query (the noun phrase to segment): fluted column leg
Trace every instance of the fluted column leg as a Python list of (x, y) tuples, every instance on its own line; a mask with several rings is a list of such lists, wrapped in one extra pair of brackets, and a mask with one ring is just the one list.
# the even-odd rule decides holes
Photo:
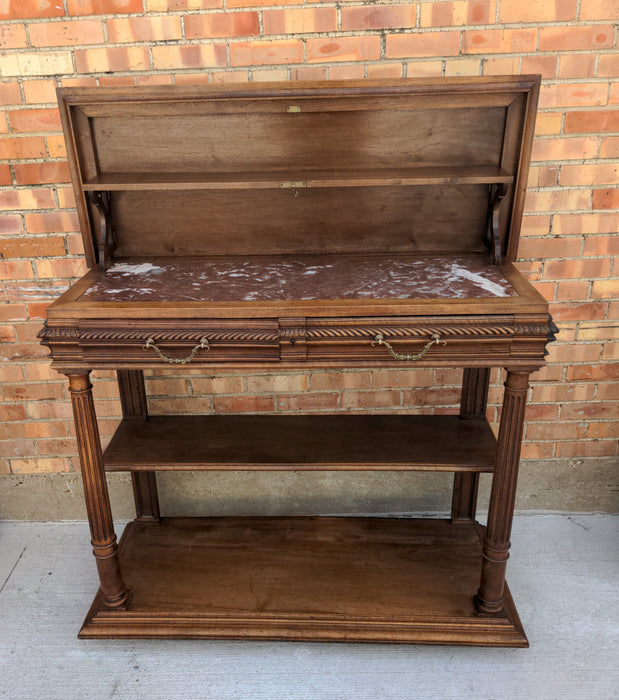
[[(117, 370), (117, 378), (123, 414), (124, 419), (132, 419), (145, 420), (148, 416), (143, 370)], [(135, 472), (131, 472), (137, 520), (159, 522), (160, 516), (156, 476), (154, 471)]]
[(481, 613), (495, 614), (503, 611), (505, 573), (510, 545), (510, 538), (514, 508), (521, 444), (523, 433), (524, 419), (529, 371), (508, 371), (499, 430), (497, 456), (490, 497), (487, 528), (483, 546), (483, 554), (480, 586), (476, 599), (477, 608)]
[[(490, 369), (486, 368), (464, 368), (460, 410), (460, 418), (465, 419), (476, 419), (484, 420), (486, 411)], [(479, 472), (455, 472), (454, 478), (451, 517), (452, 523), (469, 523), (475, 520), (479, 479)]]
[(99, 434), (92, 393), (92, 386), (89, 380), (89, 372), (68, 374), (84, 489), (86, 506), (90, 527), (93, 550), (97, 565), (103, 602), (107, 607), (116, 608), (123, 606), (127, 599), (127, 593), (120, 570), (117, 553), (118, 547), (114, 530), (107, 485), (104, 472)]

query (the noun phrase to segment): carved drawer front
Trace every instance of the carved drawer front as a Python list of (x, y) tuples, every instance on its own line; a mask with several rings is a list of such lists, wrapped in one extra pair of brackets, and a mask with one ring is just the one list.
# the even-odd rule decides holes
[(481, 361), (492, 363), (510, 357), (516, 332), (513, 316), (424, 317), (354, 318), (334, 320), (308, 319), (305, 331), (307, 350), (307, 359), (311, 361), (337, 361), (343, 359), (362, 362), (375, 362), (398, 365), (421, 363)]
[(81, 323), (79, 329), (79, 346), (84, 359), (94, 363), (126, 362), (144, 365), (183, 365), (188, 366), (207, 363), (278, 361), (279, 357), (279, 338), (276, 320), (251, 319), (215, 320), (200, 321), (195, 319), (185, 322), (181, 321), (153, 321), (139, 320), (132, 322), (125, 321), (120, 325), (94, 324), (90, 322)]

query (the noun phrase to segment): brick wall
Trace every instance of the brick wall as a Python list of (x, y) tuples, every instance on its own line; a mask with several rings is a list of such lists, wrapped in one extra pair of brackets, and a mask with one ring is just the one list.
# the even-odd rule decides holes
[[(610, 463), (617, 451), (617, 341), (616, 279), (619, 260), (617, 165), (619, 154), (619, 57), (617, 49), (618, 0), (465, 0), (413, 3), (291, 0), (278, 5), (266, 0), (0, 0), (0, 270), (2, 281), (0, 316), (1, 368), (0, 475), (77, 471), (76, 451), (64, 378), (50, 371), (45, 351), (35, 341), (47, 304), (85, 270), (54, 90), (59, 85), (121, 85), (496, 74), (540, 72), (543, 82), (520, 254), (520, 267), (549, 301), (562, 334), (550, 349), (549, 366), (533, 376), (523, 458), (537, 460)], [(459, 371), (348, 371), (341, 377), (329, 372), (206, 376), (190, 372), (181, 376), (152, 373), (148, 381), (152, 411), (268, 412), (272, 411), (395, 410), (453, 411), (458, 404)], [(109, 438), (121, 411), (113, 373), (97, 372), (96, 393), (104, 440)], [(489, 417), (496, 422), (500, 377), (494, 372)], [(590, 478), (606, 479), (603, 470)]]

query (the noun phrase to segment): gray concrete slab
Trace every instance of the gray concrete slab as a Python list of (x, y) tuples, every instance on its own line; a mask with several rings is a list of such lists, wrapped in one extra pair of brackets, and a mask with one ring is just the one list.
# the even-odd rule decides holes
[(598, 515), (541, 515), (516, 517), (514, 525), (514, 546), (508, 570), (509, 583), (532, 647), (527, 650), (388, 645), (214, 641), (80, 641), (75, 637), (98, 584), (85, 523), (32, 523), (0, 521), (0, 695), (11, 700), (133, 698), (177, 700), (243, 698), (276, 700), (293, 698), (373, 699), (377, 698), (566, 699), (590, 700), (619, 698), (619, 612), (617, 588), (619, 577), (619, 517)]

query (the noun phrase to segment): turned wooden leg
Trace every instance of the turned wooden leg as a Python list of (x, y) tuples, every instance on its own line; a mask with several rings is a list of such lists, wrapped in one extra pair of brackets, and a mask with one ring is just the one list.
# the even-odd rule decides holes
[[(117, 370), (117, 377), (123, 414), (124, 418), (135, 418), (143, 420), (147, 418), (147, 405), (143, 374), (142, 370)], [(145, 521), (160, 521), (160, 514), (155, 471), (131, 472), (137, 520)]]
[[(490, 369), (486, 368), (464, 368), (460, 410), (460, 417), (464, 419), (478, 418), (484, 420), (486, 410)], [(454, 479), (451, 518), (452, 523), (475, 521), (479, 477), (479, 472), (455, 472)]]
[(524, 421), (529, 372), (508, 370), (499, 430), (497, 456), (491, 491), (487, 526), (484, 541), (480, 587), (476, 597), (476, 604), (479, 612), (491, 614), (501, 613), (503, 608), (505, 573), (510, 545), (510, 538), (516, 491), (520, 452)]
[(87, 513), (89, 521), (94, 555), (96, 559), (103, 602), (107, 607), (116, 608), (123, 606), (127, 599), (127, 593), (120, 570), (117, 553), (118, 547), (114, 530), (107, 485), (104, 472), (99, 434), (92, 393), (92, 386), (89, 380), (89, 372), (68, 374), (69, 384), (74, 416)]

